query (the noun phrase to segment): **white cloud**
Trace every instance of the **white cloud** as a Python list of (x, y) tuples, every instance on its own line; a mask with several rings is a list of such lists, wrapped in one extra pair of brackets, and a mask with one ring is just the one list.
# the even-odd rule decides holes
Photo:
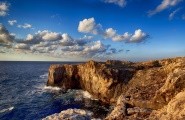
[(126, 4), (127, 3), (126, 0), (104, 0), (105, 3), (112, 3), (117, 5), (121, 7), (124, 7)]
[(28, 41), (33, 39), (33, 35), (29, 34), (28, 34), (26, 38), (27, 41), (28, 39)]
[(140, 29), (136, 30), (134, 34), (133, 34), (128, 42), (131, 42), (138, 43), (143, 41), (149, 36), (145, 33)]
[(91, 46), (85, 46), (84, 52), (90, 53), (94, 52), (92, 53), (96, 52), (100, 51), (98, 52), (102, 51), (102, 52), (106, 50), (106, 46), (100, 41), (96, 41), (92, 43)]
[(8, 29), (7, 31), (5, 27), (0, 24), (0, 45), (7, 49), (6, 50), (6, 51), (10, 51), (35, 54), (39, 54), (56, 57), (65, 57), (74, 58), (78, 57), (83, 58), (95, 58), (93, 59), (105, 57), (118, 53), (118, 50), (116, 50), (112, 48), (110, 50), (110, 45), (106, 45), (104, 44), (100, 41), (93, 41), (92, 38), (94, 37), (85, 35), (85, 36), (81, 38), (75, 39), (68, 34), (66, 33), (63, 34), (46, 30), (36, 32), (35, 34), (28, 34), (25, 40), (21, 40), (15, 39), (15, 34), (14, 36), (9, 34)]
[(20, 28), (29, 29), (27, 28), (32, 28), (32, 25), (27, 23), (26, 23), (22, 25), (19, 25), (16, 27)]
[(58, 46), (59, 45), (54, 44), (53, 46), (51, 43), (45, 42), (41, 42), (38, 44), (34, 45), (33, 44), (30, 48), (33, 53), (44, 53), (48, 54), (52, 51), (57, 50)]
[(83, 33), (87, 33), (98, 34), (101, 32), (101, 28), (102, 29), (100, 24), (96, 24), (95, 19), (93, 18), (88, 18), (90, 19), (85, 19), (79, 22), (78, 31)]
[[(97, 25), (94, 18), (88, 18), (90, 19), (85, 19), (81, 21), (80, 22), (78, 27), (78, 31), (80, 32), (89, 33), (96, 35), (100, 35), (101, 36), (105, 39), (111, 39), (112, 41), (119, 42), (124, 41), (122, 42), (131, 43), (138, 43), (144, 41), (147, 37), (148, 39), (148, 35), (146, 33), (142, 32), (142, 30), (140, 29), (136, 30), (134, 34), (131, 34), (127, 32), (126, 31), (123, 35), (117, 34), (117, 31), (115, 29), (111, 28), (109, 28), (105, 30), (102, 29), (101, 23)], [(96, 27), (99, 25), (101, 26), (101, 27)], [(97, 32), (94, 32), (95, 31)]]
[(66, 46), (62, 47), (62, 53), (61, 53), (64, 57), (65, 55), (72, 56), (78, 56), (86, 58), (90, 58), (95, 57), (101, 55), (107, 55), (107, 54), (109, 51), (109, 45), (105, 45), (100, 41), (95, 41), (91, 42), (85, 45), (81, 46), (77, 45), (71, 46)]
[(5, 2), (0, 2), (0, 16), (6, 16), (9, 9), (9, 5)]
[(61, 45), (63, 46), (71, 46), (75, 45), (75, 42), (73, 38), (66, 33), (65, 33), (63, 34), (62, 35)]
[(17, 20), (10, 20), (8, 21), (9, 25), (11, 25), (12, 26), (17, 23)]
[(42, 30), (44, 31), (39, 31), (34, 34), (35, 35), (28, 34), (25, 41), (23, 41), (23, 42), (31, 44), (37, 44), (43, 41), (54, 41), (61, 40), (62, 39), (62, 35), (60, 33), (48, 31), (49, 30)]
[(158, 5), (154, 10), (150, 11), (149, 12), (149, 16), (155, 15), (156, 14), (170, 7), (176, 6), (176, 5), (182, 1), (184, 0), (163, 0), (160, 5)]
[(107, 30), (106, 28), (105, 34), (105, 38), (111, 38), (116, 35), (116, 30), (115, 30), (112, 28), (108, 28)]
[(126, 32), (122, 35), (118, 35), (118, 34), (113, 37), (112, 40), (116, 42), (123, 42), (121, 41), (128, 43), (139, 43), (147, 39), (148, 37), (149, 36), (140, 29), (135, 30), (135, 33), (134, 34), (130, 34), (127, 32)]
[(46, 33), (43, 37), (42, 35), (43, 40), (56, 40), (61, 39), (61, 37), (59, 33), (54, 32), (50, 32), (46, 31)]
[(18, 43), (16, 44), (14, 45), (16, 46), (12, 46), (16, 49), (24, 49), (29, 50), (30, 48), (30, 46), (26, 44), (22, 43)]
[(114, 41), (119, 41), (117, 42), (121, 41), (125, 41), (130, 39), (131, 36), (132, 35), (127, 32), (122, 35), (117, 35), (119, 34), (115, 35), (112, 39)]
[(170, 20), (172, 20), (174, 17), (176, 13), (180, 11), (180, 8), (179, 8), (175, 10), (171, 13), (170, 12), (169, 19)]

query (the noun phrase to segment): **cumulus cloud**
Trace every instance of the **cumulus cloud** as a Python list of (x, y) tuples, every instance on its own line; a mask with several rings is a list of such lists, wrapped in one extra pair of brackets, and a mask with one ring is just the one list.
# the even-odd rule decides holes
[(52, 43), (46, 42), (40, 42), (39, 44), (31, 45), (30, 48), (32, 53), (47, 53), (48, 54), (55, 50), (57, 50), (58, 46), (58, 45)]
[(112, 40), (114, 41), (118, 41), (118, 42), (122, 41), (126, 41), (130, 39), (131, 36), (132, 35), (127, 32), (126, 32), (122, 35), (118, 35), (118, 34), (114, 36), (113, 36)]
[(128, 42), (132, 42), (136, 43), (144, 41), (144, 40), (149, 36), (145, 33), (140, 29), (136, 30), (134, 34), (133, 34)]
[(9, 4), (5, 2), (0, 2), (0, 16), (6, 16), (9, 9)]
[(17, 23), (17, 20), (10, 20), (8, 21), (9, 25), (11, 25), (12, 26)]
[(77, 45), (71, 46), (66, 46), (61, 49), (62, 51), (61, 53), (64, 55), (78, 56), (88, 58), (96, 57), (102, 55), (100, 56), (105, 56), (109, 54), (106, 54), (110, 51), (109, 49), (110, 45), (105, 45), (100, 41), (91, 41), (93, 42), (89, 42), (88, 44), (81, 46)]
[(85, 19), (79, 22), (78, 31), (83, 33), (87, 33), (98, 34), (100, 33), (102, 28), (100, 24), (96, 24), (95, 19), (92, 17), (93, 18)]
[(27, 29), (32, 28), (32, 25), (27, 23), (22, 24), (24, 25), (19, 25), (16, 27), (21, 28)]
[(118, 35), (118, 34), (113, 37), (112, 40), (117, 42), (121, 42), (124, 41), (126, 43), (139, 43), (147, 39), (149, 36), (144, 32), (140, 29), (136, 29), (138, 30), (135, 30), (134, 34), (130, 34), (127, 32), (126, 32), (122, 35)]
[(116, 35), (116, 30), (113, 29), (113, 28), (109, 28), (105, 30), (105, 36), (104, 34), (105, 38), (111, 38)]
[(34, 34), (35, 35), (28, 34), (25, 41), (23, 41), (23, 42), (31, 44), (37, 44), (43, 41), (54, 41), (61, 40), (62, 39), (62, 35), (60, 33), (48, 31), (49, 30), (42, 30), (44, 31), (39, 31)]
[(178, 14), (176, 13), (180, 11), (180, 8), (179, 8), (175, 10), (171, 13), (170, 12), (169, 19), (170, 20), (172, 20), (174, 18), (175, 14)]
[(42, 39), (47, 41), (48, 40), (56, 40), (61, 39), (61, 35), (59, 33), (53, 32), (43, 31), (45, 32), (42, 37)]
[(29, 41), (33, 39), (33, 35), (29, 34), (28, 34), (26, 38), (27, 41)]
[(63, 34), (62, 35), (61, 45), (63, 46), (71, 46), (75, 45), (75, 42), (73, 38), (66, 33), (65, 33)]
[(72, 58), (73, 57), (90, 58), (94, 58), (112, 55), (118, 53), (118, 50), (116, 50), (112, 48), (110, 50), (111, 45), (106, 45), (104, 44), (100, 41), (94, 41), (92, 36), (88, 36), (86, 35), (80, 38), (74, 38), (69, 35), (70, 34), (65, 33), (61, 34), (61, 33), (54, 32), (46, 30), (36, 32), (35, 34), (28, 34), (26, 38), (21, 40), (16, 39), (15, 36), (10, 35), (8, 31), (3, 25), (0, 25), (0, 44), (1, 48), (3, 48), (8, 49), (5, 51), (12, 51), (22, 53), (40, 54), (47, 55), (55, 57), (68, 57)]
[(149, 11), (149, 16), (155, 15), (156, 14), (170, 7), (176, 6), (178, 4), (182, 1), (184, 0), (163, 0), (160, 5), (159, 5), (153, 10)]
[(8, 30), (1, 24), (0, 25), (0, 44), (3, 43), (7, 43), (5, 44), (10, 43), (12, 43), (15, 38), (14, 36), (10, 34)]
[(51, 42), (55, 43), (54, 42), (61, 45), (62, 46), (67, 46), (80, 45), (84, 45), (89, 42), (90, 42), (90, 40), (94, 37), (90, 36), (86, 36), (86, 34), (84, 37), (77, 39), (72, 38), (69, 34), (65, 33), (61, 34), (62, 33), (53, 32), (46, 30), (42, 30), (44, 31), (39, 31), (34, 34), (35, 35), (29, 34), (28, 34), (25, 41), (21, 41), (21, 42), (29, 44), (39, 44), (41, 42), (47, 42), (47, 41), (51, 43)]
[(92, 42), (89, 46), (85, 46), (84, 51), (85, 52), (89, 53), (87, 54), (92, 54), (93, 52), (93, 54), (97, 52), (105, 52), (107, 48), (107, 46), (106, 46), (100, 41), (94, 41), (96, 42)]
[(22, 43), (16, 43), (13, 47), (13, 48), (18, 49), (22, 49), (29, 50), (30, 48), (30, 46), (26, 44)]
[(16, 47), (18, 49), (24, 49), (24, 48), (23, 45), (25, 44), (29, 45), (27, 46), (25, 46), (25, 50), (29, 46), (32, 53), (55, 53), (58, 49), (62, 50), (56, 55), (66, 56), (65, 55), (77, 56), (86, 57), (90, 57), (94, 56), (100, 53), (107, 52), (106, 49), (108, 47), (99, 41), (92, 41), (93, 36), (89, 36), (85, 35), (84, 37), (77, 39), (75, 39), (69, 35), (70, 34), (64, 33), (62, 34), (45, 30), (43, 31), (39, 31), (33, 35), (29, 34), (28, 34), (26, 39), (25, 41), (21, 41), (22, 44)]
[(126, 4), (127, 3), (126, 0), (104, 0), (105, 3), (112, 3), (121, 7), (124, 7)]
[[(85, 19), (79, 22), (78, 31), (81, 32), (85, 33), (89, 33), (102, 36), (105, 39), (111, 39), (112, 41), (119, 42), (124, 41), (122, 42), (131, 43), (139, 43), (147, 39), (149, 35), (142, 31), (141, 29), (135, 30), (135, 33), (133, 34), (129, 34), (131, 33), (126, 32), (122, 35), (118, 34), (116, 30), (112, 28), (109, 28), (105, 30), (102, 29), (102, 26), (101, 24), (96, 24), (95, 19), (93, 18), (88, 18), (90, 19)], [(97, 26), (101, 26), (101, 27), (97, 27)]]

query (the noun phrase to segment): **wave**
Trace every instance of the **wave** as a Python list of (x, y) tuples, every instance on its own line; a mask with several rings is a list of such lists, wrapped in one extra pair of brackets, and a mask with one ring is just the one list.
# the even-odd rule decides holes
[(63, 89), (58, 87), (54, 87), (43, 85), (39, 85), (41, 86), (36, 86), (36, 91), (37, 93), (50, 92), (54, 92), (61, 91)]
[(15, 108), (13, 106), (5, 109), (0, 110), (0, 113), (9, 112), (7, 111), (11, 111)]
[(93, 97), (88, 91), (80, 90), (68, 90), (67, 93), (73, 93), (75, 98), (77, 101), (80, 100), (85, 99), (98, 100), (98, 99), (93, 98)]
[(63, 90), (61, 88), (57, 87), (46, 86), (45, 85), (43, 89), (46, 90), (56, 91)]
[(39, 85), (34, 86), (34, 88), (26, 92), (25, 95), (26, 96), (41, 95), (44, 93), (57, 93), (63, 90), (61, 89), (63, 88), (55, 87), (47, 86), (43, 84)]
[(48, 77), (48, 73), (45, 73), (45, 74), (38, 76), (43, 79)]

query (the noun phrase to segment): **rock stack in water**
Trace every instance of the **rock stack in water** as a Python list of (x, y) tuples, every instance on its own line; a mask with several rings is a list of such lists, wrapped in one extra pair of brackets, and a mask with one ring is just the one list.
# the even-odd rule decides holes
[(89, 61), (89, 62), (77, 65), (51, 65), (49, 69), (49, 76), (48, 80), (47, 85), (52, 86), (58, 86), (64, 89), (82, 89), (87, 91), (93, 95), (96, 98), (104, 102), (111, 104), (115, 104), (115, 109), (104, 119), (111, 120), (129, 120), (138, 119), (161, 120), (169, 119), (172, 120), (185, 120), (185, 56), (176, 58), (135, 63), (122, 61), (114, 61), (101, 62)]

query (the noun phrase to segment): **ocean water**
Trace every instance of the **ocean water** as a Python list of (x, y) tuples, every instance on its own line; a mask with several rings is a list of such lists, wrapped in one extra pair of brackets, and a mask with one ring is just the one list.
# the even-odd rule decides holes
[[(109, 110), (109, 106), (103, 104), (98, 101), (93, 99), (88, 93), (81, 90), (69, 90), (66, 92), (62, 91), (59, 87), (47, 87), (46, 85), (48, 74), (48, 69), (51, 64), (65, 64), (63, 63), (41, 62), (0, 62), (0, 120), (39, 120), (45, 117), (54, 113), (58, 113), (63, 110), (70, 108), (80, 108), (89, 110), (94, 112), (96, 117), (102, 117), (106, 115)], [(68, 64), (78, 64), (76, 63), (65, 63)]]

